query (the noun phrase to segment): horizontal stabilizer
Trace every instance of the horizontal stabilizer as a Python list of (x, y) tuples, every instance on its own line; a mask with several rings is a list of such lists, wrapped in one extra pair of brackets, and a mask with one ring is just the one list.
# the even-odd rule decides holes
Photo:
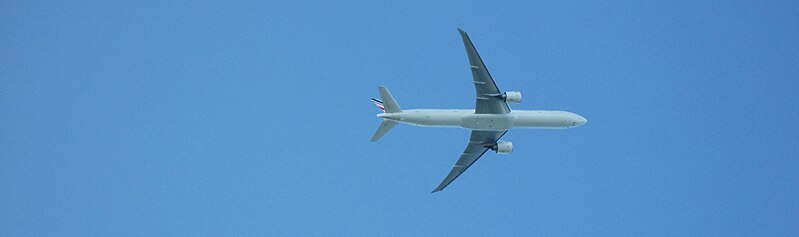
[(378, 129), (372, 137), (370, 141), (374, 142), (378, 140), (383, 136), (392, 128), (398, 123), (390, 120), (386, 120), (384, 119), (380, 125)]
[(388, 90), (388, 89), (380, 85), (379, 90), (380, 94), (384, 108), (385, 113), (395, 113), (400, 112), (402, 111), (400, 107)]

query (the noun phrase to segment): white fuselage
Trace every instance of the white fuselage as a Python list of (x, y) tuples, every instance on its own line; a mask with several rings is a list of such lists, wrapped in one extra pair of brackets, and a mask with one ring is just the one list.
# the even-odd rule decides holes
[(579, 126), (587, 122), (585, 118), (574, 113), (563, 111), (527, 110), (514, 110), (507, 114), (475, 114), (475, 110), (452, 109), (448, 110), (436, 109), (413, 109), (395, 113), (385, 113), (376, 115), (379, 117), (402, 123), (420, 126), (437, 127), (460, 127), (474, 130), (493, 131), (504, 131), (513, 128), (569, 128)]

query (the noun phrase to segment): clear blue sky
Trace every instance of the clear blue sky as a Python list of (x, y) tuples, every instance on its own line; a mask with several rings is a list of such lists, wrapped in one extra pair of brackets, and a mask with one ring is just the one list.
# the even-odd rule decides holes
[[(636, 1), (605, 3), (560, 1), (556, 3), (420, 2), (412, 3), (336, 2), (257, 2), (235, 3), (198, 1), (138, 2), (3, 1), (0, 5), (0, 236), (265, 236), (274, 235), (439, 236), (454, 235), (503, 236), (786, 236), (799, 234), (799, 55), (799, 4), (795, 1), (686, 1), (678, 3), (643, 3)], [(449, 171), (466, 145), (469, 130), (424, 128), (399, 125), (378, 143), (367, 142), (380, 122), (368, 97), (377, 96), (377, 85), (387, 85), (403, 108), (474, 108), (474, 91), (458, 27), (467, 30), (501, 89), (523, 91), (524, 102), (511, 108), (569, 110), (590, 119), (586, 126), (565, 130), (513, 130), (503, 137), (516, 145), (513, 155), (487, 154), (442, 193), (430, 193)]]

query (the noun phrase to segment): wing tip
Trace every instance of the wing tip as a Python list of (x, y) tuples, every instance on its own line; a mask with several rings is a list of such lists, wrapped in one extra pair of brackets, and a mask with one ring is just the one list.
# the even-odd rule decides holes
[(430, 193), (435, 193), (441, 191), (446, 188), (449, 184), (450, 183), (446, 183), (446, 180), (444, 181), (435, 189)]

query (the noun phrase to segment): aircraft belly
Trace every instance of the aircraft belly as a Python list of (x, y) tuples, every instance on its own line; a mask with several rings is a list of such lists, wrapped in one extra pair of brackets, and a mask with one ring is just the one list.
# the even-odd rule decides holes
[(461, 118), (461, 127), (470, 129), (474, 130), (493, 131), (504, 131), (509, 129), (513, 127), (512, 117), (508, 115), (502, 114), (470, 114)]
[(449, 113), (445, 111), (442, 112), (438, 111), (420, 111), (416, 112), (410, 113), (402, 117), (405, 119), (403, 122), (408, 123), (415, 125), (422, 126), (445, 127), (455, 127), (459, 126), (461, 122), (460, 118), (457, 114)]

